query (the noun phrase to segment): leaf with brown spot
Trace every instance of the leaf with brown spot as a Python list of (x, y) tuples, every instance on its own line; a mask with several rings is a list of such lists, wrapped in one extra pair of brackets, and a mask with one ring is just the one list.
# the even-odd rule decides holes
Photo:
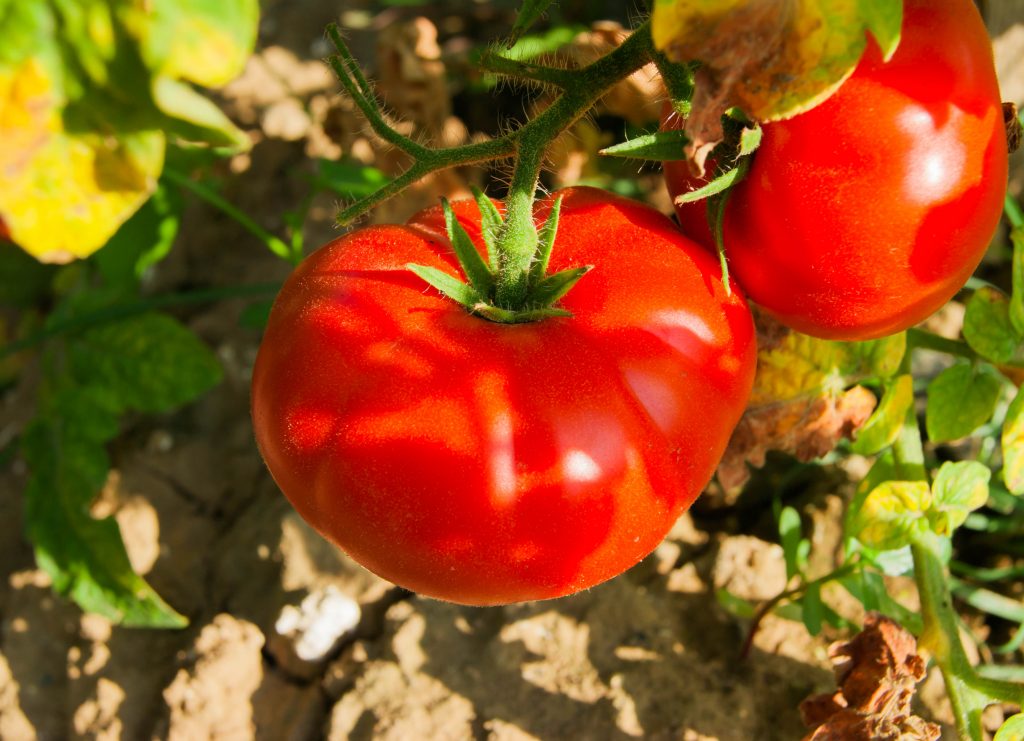
[(867, 44), (869, 32), (888, 58), (898, 45), (902, 14), (902, 0), (658, 0), (653, 11), (652, 33), (656, 47), (676, 62), (700, 61), (691, 115), (684, 130), (691, 141), (690, 152), (700, 162), (709, 149), (722, 138), (721, 115), (730, 108), (739, 107), (754, 121), (764, 122), (789, 118), (822, 103), (853, 72)]

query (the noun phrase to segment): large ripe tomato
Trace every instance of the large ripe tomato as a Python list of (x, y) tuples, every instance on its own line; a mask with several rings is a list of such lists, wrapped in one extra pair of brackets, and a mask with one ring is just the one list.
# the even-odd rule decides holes
[[(751, 314), (738, 291), (726, 296), (714, 258), (682, 235), (670, 220), (646, 206), (592, 188), (566, 190), (550, 271), (588, 264), (596, 265), (560, 303), (574, 316), (513, 325), (493, 323), (469, 314), (405, 269), (412, 262), (458, 275), (440, 209), (426, 210), (403, 225), (369, 226), (332, 242), (309, 257), (285, 284), (273, 308), (254, 370), (251, 406), (258, 445), (275, 479), (303, 517), (368, 569), (411, 590), (460, 603), (485, 605), (566, 595), (613, 577), (648, 555), (708, 482), (750, 394), (756, 354)], [(475, 203), (455, 203), (456, 215), (478, 243), (481, 223)], [(540, 220), (552, 205), (550, 199), (537, 211)]]
[[(873, 42), (852, 77), (824, 104), (790, 120), (765, 125), (763, 140), (746, 179), (735, 188), (725, 211), (724, 242), (731, 268), (750, 298), (795, 329), (821, 337), (854, 340), (878, 337), (910, 327), (936, 311), (962, 287), (981, 259), (999, 221), (1007, 180), (1007, 148), (991, 48), (983, 22), (971, 0), (906, 0), (901, 44), (892, 60), (885, 64)], [(697, 239), (709, 239), (700, 222), (703, 212), (687, 206), (680, 211), (681, 224)], [(666, 163), (672, 195), (691, 188), (682, 163)]]

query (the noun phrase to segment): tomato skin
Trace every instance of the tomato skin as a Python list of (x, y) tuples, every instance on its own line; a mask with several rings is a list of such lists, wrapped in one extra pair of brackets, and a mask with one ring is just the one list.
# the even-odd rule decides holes
[[(488, 605), (561, 596), (595, 585), (627, 569), (652, 550), (709, 480), (750, 394), (756, 354), (752, 317), (738, 290), (726, 297), (714, 260), (653, 209), (595, 189), (566, 189), (551, 270), (587, 264), (597, 265), (560, 303), (575, 316), (519, 325), (500, 325), (470, 315), (404, 268), (410, 261), (458, 275), (439, 209), (429, 209), (402, 225), (368, 227), (331, 242), (306, 259), (286, 282), (273, 308), (253, 373), (252, 410), (257, 443), (275, 480), (303, 517), (360, 563), (386, 579), (426, 595), (467, 604)], [(479, 244), (479, 216), (475, 203), (454, 203), (456, 214)], [(540, 220), (550, 207), (550, 199), (537, 209)]]
[[(980, 262), (999, 221), (1007, 180), (1007, 148), (991, 48), (983, 22), (971, 0), (907, 0), (901, 43), (891, 62), (884, 63), (873, 41), (853, 76), (824, 104), (792, 119), (764, 125), (764, 136), (747, 177), (732, 193), (724, 220), (724, 243), (732, 270), (750, 298), (790, 326), (805, 333), (831, 339), (860, 340), (888, 335), (921, 322), (956, 294)], [(669, 163), (675, 188), (687, 187), (679, 164)]]

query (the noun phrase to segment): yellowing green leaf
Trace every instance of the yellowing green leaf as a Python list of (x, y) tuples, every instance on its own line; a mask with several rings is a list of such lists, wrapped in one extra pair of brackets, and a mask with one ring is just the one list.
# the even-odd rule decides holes
[(240, 71), (255, 39), (258, 0), (150, 0), (20, 0), (0, 5), (0, 141), (0, 217), (7, 226), (12, 240), (41, 261), (61, 263), (89, 255), (103, 245), (152, 193), (162, 168), (168, 136), (241, 150), (250, 142), (213, 103), (187, 84), (222, 85)]
[(972, 461), (944, 462), (937, 475), (932, 487), (933, 496), (932, 505), (928, 512), (928, 517), (933, 530), (940, 535), (949, 535), (966, 520), (968, 514), (984, 505), (988, 500), (991, 471), (982, 464)]
[(1009, 406), (1003, 426), (1001, 441), (1003, 460), (1003, 477), (1008, 490), (1015, 494), (1024, 494), (1024, 394), (1018, 391), (1016, 396)]
[(151, 0), (145, 4), (133, 3), (124, 13), (125, 24), (141, 42), (141, 52), (149, 68), (158, 74), (169, 78), (186, 80), (208, 87), (224, 85), (240, 72), (255, 43), (259, 9), (256, 0)]
[(734, 105), (758, 122), (785, 119), (809, 109), (826, 99), (854, 70), (866, 46), (868, 31), (874, 36), (885, 53), (892, 54), (898, 41), (902, 15), (902, 0), (797, 0), (783, 3), (758, 0), (656, 0), (651, 27), (655, 45), (674, 61), (685, 62), (702, 61), (693, 102), (693, 112), (686, 130), (696, 142), (719, 140), (719, 116)]
[(993, 741), (1020, 741), (1024, 740), (1024, 713), (1019, 713), (1006, 720), (994, 736)]
[(887, 481), (873, 489), (861, 502), (858, 510), (850, 515), (851, 534), (867, 546), (879, 550), (893, 550), (904, 547), (912, 541), (915, 533), (927, 525), (925, 514), (931, 503), (931, 492), (927, 483), (920, 481)]
[(162, 132), (156, 130), (122, 134), (72, 133), (65, 131), (59, 85), (39, 59), (32, 57), (11, 70), (0, 67), (0, 138), (5, 142), (0, 151), (0, 210), (14, 241), (42, 261), (61, 263), (93, 253), (148, 197), (162, 168), (165, 142)]
[(874, 455), (895, 442), (904, 423), (907, 411), (912, 406), (914, 401), (912, 376), (905, 374), (896, 378), (886, 389), (881, 401), (869, 420), (859, 431), (852, 448), (855, 452), (865, 455)]

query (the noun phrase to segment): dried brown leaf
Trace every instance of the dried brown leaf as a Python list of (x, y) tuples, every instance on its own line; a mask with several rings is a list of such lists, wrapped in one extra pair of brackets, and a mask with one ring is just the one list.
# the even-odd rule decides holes
[(911, 704), (917, 685), (925, 675), (925, 663), (917, 653), (916, 641), (910, 633), (888, 617), (873, 612), (867, 614), (863, 631), (849, 641), (832, 644), (829, 653), (834, 665), (839, 690), (835, 693), (813, 696), (804, 701), (800, 708), (805, 725), (812, 729), (804, 741), (936, 741), (940, 736), (940, 727), (913, 715)]

